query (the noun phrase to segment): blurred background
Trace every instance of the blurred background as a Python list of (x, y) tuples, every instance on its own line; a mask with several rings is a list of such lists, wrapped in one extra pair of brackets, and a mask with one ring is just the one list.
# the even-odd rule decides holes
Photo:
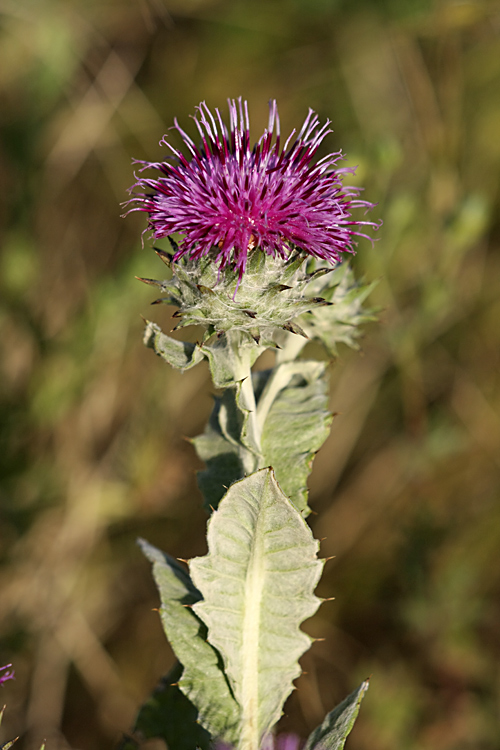
[[(137, 708), (174, 661), (154, 610), (159, 603), (148, 566), (134, 543), (139, 534), (177, 557), (203, 554), (205, 522), (194, 475), (200, 464), (186, 438), (201, 432), (212, 405), (206, 367), (200, 366), (181, 377), (141, 346), (142, 314), (171, 330), (169, 309), (149, 306), (155, 294), (133, 276), (161, 277), (163, 268), (148, 244), (141, 248), (144, 215), (119, 218), (127, 187), (133, 182), (131, 157), (159, 160), (167, 154), (157, 143), (175, 117), (193, 135), (189, 116), (201, 99), (227, 113), (226, 98), (241, 95), (249, 101), (254, 139), (264, 130), (269, 98), (278, 99), (283, 133), (301, 125), (309, 106), (334, 125), (322, 153), (343, 148), (383, 225), (373, 248), (363, 240), (354, 263), (359, 276), (380, 281), (370, 301), (381, 308), (379, 323), (367, 327), (361, 354), (344, 349), (332, 372), (331, 410), (338, 412), (329, 441), (317, 456), (311, 482), (312, 526), (329, 560), (318, 593), (333, 597), (305, 627), (321, 639), (303, 659), (304, 670), (280, 726), (306, 736), (338, 701), (371, 673), (371, 686), (348, 744), (350, 750), (496, 750), (500, 748), (500, 392), (497, 374), (500, 357), (500, 3), (472, 0), (0, 0), (0, 368), (0, 663), (13, 662), (17, 677), (0, 691), (6, 707), (1, 740), (20, 735), (18, 750), (37, 750), (45, 738), (48, 750), (113, 748), (132, 726)], [(159, 741), (144, 746), (161, 750)]]

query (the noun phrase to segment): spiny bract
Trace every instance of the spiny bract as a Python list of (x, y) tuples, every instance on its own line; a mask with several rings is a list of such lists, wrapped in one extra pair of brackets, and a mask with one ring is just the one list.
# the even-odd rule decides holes
[[(156, 301), (176, 305), (178, 309), (173, 316), (181, 319), (175, 328), (180, 328), (190, 325), (202, 325), (206, 330), (205, 340), (213, 334), (234, 330), (246, 332), (257, 341), (262, 337), (272, 339), (277, 328), (305, 335), (298, 324), (292, 321), (298, 316), (317, 307), (332, 304), (321, 297), (311, 297), (304, 294), (306, 288), (314, 278), (333, 270), (329, 268), (322, 268), (307, 274), (304, 254), (297, 251), (287, 260), (276, 258), (254, 251), (249, 258), (243, 284), (239, 284), (238, 272), (230, 267), (219, 272), (209, 256), (195, 261), (183, 258), (175, 264), (175, 272), (170, 280), (160, 281), (145, 279), (140, 280), (158, 287), (164, 295)], [(168, 265), (172, 262), (164, 251), (156, 251)]]

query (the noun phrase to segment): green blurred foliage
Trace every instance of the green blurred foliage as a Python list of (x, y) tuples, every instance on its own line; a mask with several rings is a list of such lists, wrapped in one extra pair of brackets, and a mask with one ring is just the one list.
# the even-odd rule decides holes
[[(359, 274), (380, 281), (370, 301), (384, 309), (378, 326), (369, 326), (362, 355), (344, 351), (332, 373), (332, 410), (338, 413), (329, 440), (317, 456), (311, 482), (312, 524), (328, 562), (319, 594), (334, 596), (307, 625), (308, 632), (322, 638), (303, 659), (305, 672), (289, 702), (281, 727), (307, 735), (333, 706), (371, 672), (371, 686), (348, 744), (353, 750), (497, 750), (500, 646), (499, 357), (500, 3), (490, 0), (6, 0), (0, 6), (0, 336), (2, 385), (0, 399), (0, 663), (14, 662), (17, 681), (6, 684), (2, 742), (20, 733), (19, 748), (90, 748), (110, 748), (133, 726), (136, 709), (174, 662), (155, 611), (158, 601), (148, 567), (133, 543), (138, 534), (181, 558), (203, 553), (205, 520), (194, 476), (200, 465), (185, 438), (199, 434), (211, 409), (211, 388), (203, 365), (181, 376), (141, 347), (142, 315), (150, 317), (151, 290), (135, 282), (134, 275), (156, 277), (162, 268), (150, 249), (141, 247), (142, 217), (120, 218), (120, 205), (132, 180), (131, 157), (157, 159), (167, 154), (156, 145), (176, 116), (189, 129), (188, 116), (200, 99), (224, 109), (227, 96), (248, 98), (255, 137), (266, 123), (268, 98), (278, 98), (283, 132), (300, 125), (309, 106), (331, 119), (335, 130), (324, 149), (343, 148), (384, 223), (374, 247), (361, 242), (356, 262)], [(168, 331), (171, 310), (155, 307), (154, 319)]]

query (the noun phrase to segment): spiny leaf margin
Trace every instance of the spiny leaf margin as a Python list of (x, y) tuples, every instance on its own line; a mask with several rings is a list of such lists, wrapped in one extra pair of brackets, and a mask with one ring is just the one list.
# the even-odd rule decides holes
[(153, 575), (159, 590), (161, 602), (160, 614), (164, 631), (176, 655), (184, 668), (181, 678), (178, 683), (181, 690), (199, 711), (198, 720), (214, 739), (220, 739), (233, 744), (237, 739), (237, 729), (240, 719), (240, 709), (233, 696), (225, 675), (220, 655), (213, 646), (208, 643), (205, 624), (199, 619), (193, 610), (193, 605), (200, 601), (201, 595), (193, 584), (187, 571), (173, 558), (154, 547), (144, 540), (139, 540), (139, 544), (143, 552), (153, 565)]
[(255, 374), (254, 378), (258, 391), (257, 416), (262, 428), (261, 449), (265, 465), (273, 466), (279, 485), (295, 507), (305, 518), (310, 512), (308, 502), (307, 479), (311, 471), (314, 456), (328, 437), (333, 417), (328, 410), (328, 384), (326, 363), (302, 360), (298, 362), (286, 362), (270, 371)]
[(271, 468), (265, 468), (233, 484), (210, 519), (207, 538), (209, 551), (206, 556), (192, 559), (189, 564), (193, 582), (204, 598), (193, 606), (195, 611), (208, 626), (208, 640), (221, 654), (235, 696), (242, 709), (241, 746), (257, 747), (263, 737), (280, 717), (285, 700), (293, 688), (293, 681), (301, 672), (298, 660), (312, 640), (299, 629), (300, 624), (317, 610), (320, 601), (313, 593), (322, 571), (323, 562), (317, 559), (318, 544), (302, 517), (281, 490)]
[(173, 367), (183, 372), (191, 368), (203, 360), (205, 356), (198, 345), (187, 342), (179, 341), (162, 332), (158, 325), (150, 321), (146, 321), (146, 326), (144, 332), (143, 341), (146, 347), (153, 349), (154, 352)]

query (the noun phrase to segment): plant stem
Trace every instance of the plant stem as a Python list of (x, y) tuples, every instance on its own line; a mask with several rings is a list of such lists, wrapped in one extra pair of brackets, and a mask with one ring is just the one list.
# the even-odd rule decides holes
[(293, 333), (288, 333), (285, 338), (284, 342), (279, 341), (281, 348), (276, 351), (276, 365), (295, 360), (305, 346), (308, 341), (301, 336)]
[(247, 435), (251, 444), (252, 448), (258, 456), (261, 452), (261, 442), (262, 430), (257, 415), (257, 408), (253, 386), (251, 368), (256, 358), (255, 346), (249, 346), (247, 341), (242, 340), (241, 332), (227, 332), (227, 339), (231, 350), (232, 368), (234, 381), (241, 384), (240, 389), (240, 405), (248, 412), (247, 431)]
[(257, 409), (252, 380), (251, 370), (249, 367), (248, 375), (241, 382), (241, 399), (242, 405), (248, 412), (248, 435), (254, 445), (255, 451), (260, 454), (261, 450), (261, 438), (262, 434), (260, 422), (257, 417)]

